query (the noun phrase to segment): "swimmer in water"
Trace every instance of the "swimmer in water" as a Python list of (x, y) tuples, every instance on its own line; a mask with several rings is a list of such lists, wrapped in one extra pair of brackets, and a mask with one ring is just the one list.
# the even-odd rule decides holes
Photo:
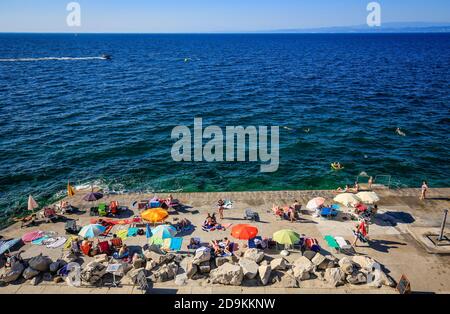
[(310, 132), (310, 128), (308, 128), (304, 129), (305, 134), (306, 133), (309, 133)]
[(282, 127), (287, 130), (293, 130), (293, 129), (286, 126)]
[(398, 135), (402, 136), (406, 136), (406, 134), (400, 130), (401, 129), (397, 127), (396, 131), (395, 131)]

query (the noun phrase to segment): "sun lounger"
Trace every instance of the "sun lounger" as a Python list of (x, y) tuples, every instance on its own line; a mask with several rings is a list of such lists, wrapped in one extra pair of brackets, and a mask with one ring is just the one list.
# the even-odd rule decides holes
[(250, 209), (246, 209), (245, 211), (244, 218), (245, 219), (256, 221), (258, 221), (260, 220), (259, 215), (258, 213)]
[(338, 214), (338, 212), (336, 208), (332, 207), (324, 207), (323, 209), (322, 207), (320, 214), (322, 217), (331, 218), (336, 217)]

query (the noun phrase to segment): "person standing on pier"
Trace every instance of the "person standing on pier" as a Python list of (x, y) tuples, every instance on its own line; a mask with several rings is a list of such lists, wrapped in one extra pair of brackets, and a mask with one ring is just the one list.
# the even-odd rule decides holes
[(421, 188), (421, 193), (420, 200), (425, 200), (427, 191), (428, 190), (428, 186), (426, 181), (423, 181)]

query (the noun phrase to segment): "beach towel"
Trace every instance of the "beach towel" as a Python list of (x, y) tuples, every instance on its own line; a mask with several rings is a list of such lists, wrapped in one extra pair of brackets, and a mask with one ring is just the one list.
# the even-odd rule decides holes
[(40, 237), (31, 241), (32, 244), (37, 245), (41, 245), (44, 243), (42, 242), (46, 240), (50, 237), (46, 236), (41, 236), (43, 237)]
[(46, 241), (46, 247), (49, 248), (53, 248), (51, 249), (57, 248), (65, 244), (66, 240), (66, 238), (64, 237), (57, 237), (52, 239), (54, 240), (50, 243), (47, 243)]
[(76, 239), (77, 241), (78, 239), (78, 237), (77, 236), (73, 236), (69, 238), (68, 238), (64, 244), (64, 249), (69, 249), (71, 246), (72, 240)]
[(130, 227), (128, 230), (127, 236), (129, 237), (133, 237), (137, 235), (138, 231), (138, 228), (134, 227)]
[(149, 240), (149, 244), (152, 245), (152, 244), (155, 245), (162, 245), (164, 244), (164, 240), (160, 238), (152, 236)]
[(170, 246), (170, 250), (174, 251), (178, 251), (181, 250), (183, 239), (184, 238), (172, 238), (171, 241)]
[(116, 232), (117, 236), (123, 240), (126, 240), (127, 239), (128, 231), (127, 229), (123, 229), (125, 230), (120, 230)]
[(232, 223), (225, 223), (227, 224), (223, 224), (222, 226), (227, 229), (232, 226)]

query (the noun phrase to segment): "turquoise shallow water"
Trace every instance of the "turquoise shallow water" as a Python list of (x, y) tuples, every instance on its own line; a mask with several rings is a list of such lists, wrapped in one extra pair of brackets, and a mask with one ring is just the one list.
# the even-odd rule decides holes
[[(395, 186), (417, 186), (426, 178), (432, 187), (450, 186), (449, 147), (450, 112), (449, 95), (450, 34), (399, 34), (215, 35), (80, 35), (0, 34), (0, 210), (3, 215), (21, 211), (30, 192), (42, 204), (58, 197), (69, 179), (77, 184), (98, 182), (112, 190), (144, 191), (205, 191), (333, 188), (352, 181), (362, 170), (371, 175), (391, 174)], [(202, 117), (205, 125), (269, 125), (280, 125), (280, 167), (276, 173), (259, 173), (259, 162), (229, 162), (217, 163), (193, 162), (177, 163), (171, 159), (170, 150), (174, 141), (170, 137), (172, 127), (181, 124), (192, 126), (195, 116)], [(342, 172), (330, 171), (329, 163), (337, 159), (346, 166)], [(104, 53), (113, 55), (111, 62), (95, 58)], [(405, 137), (395, 135), (396, 126), (406, 133)]]

